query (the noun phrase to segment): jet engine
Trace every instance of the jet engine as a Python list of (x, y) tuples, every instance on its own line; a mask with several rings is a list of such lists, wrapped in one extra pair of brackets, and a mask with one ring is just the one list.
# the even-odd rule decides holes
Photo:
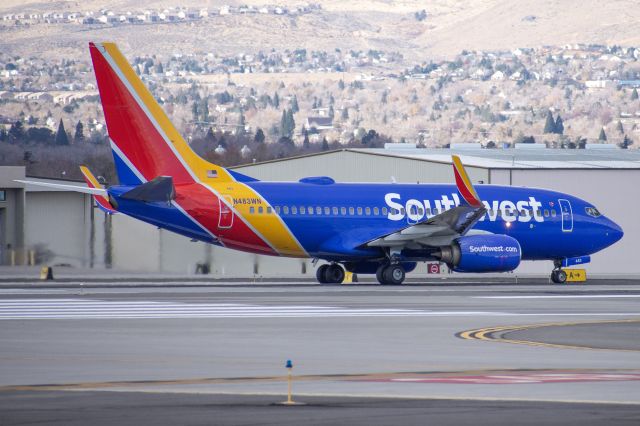
[(439, 252), (434, 255), (455, 271), (472, 273), (485, 272), (504, 272), (511, 271), (518, 267), (521, 259), (521, 247), (517, 240), (507, 235), (476, 235), (472, 236), (464, 236), (457, 239), (449, 246), (441, 247)]

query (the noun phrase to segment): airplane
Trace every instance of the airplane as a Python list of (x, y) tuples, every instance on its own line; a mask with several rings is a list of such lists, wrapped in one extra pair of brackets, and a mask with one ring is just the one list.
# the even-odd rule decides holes
[(338, 183), (328, 176), (307, 177), (295, 182), (272, 182), (262, 181), (206, 161), (197, 155), (185, 141), (114, 43), (90, 43), (89, 48), (105, 117), (118, 179), (118, 185), (103, 187), (85, 166), (81, 168), (88, 187), (27, 182), (93, 194), (98, 207), (109, 214), (121, 213), (196, 240), (232, 249), (264, 255), (314, 259), (326, 261), (316, 269), (317, 281), (324, 284), (342, 283), (346, 271), (361, 274), (374, 274), (381, 285), (400, 285), (419, 262), (432, 261), (444, 263), (453, 271), (464, 273), (505, 272), (516, 270), (522, 260), (545, 260), (553, 262), (551, 281), (563, 284), (567, 279), (566, 267), (590, 262), (590, 255), (610, 246), (622, 238), (623, 230), (590, 203), (571, 195), (544, 189), (490, 185), (473, 185), (459, 157), (452, 156), (455, 184)]

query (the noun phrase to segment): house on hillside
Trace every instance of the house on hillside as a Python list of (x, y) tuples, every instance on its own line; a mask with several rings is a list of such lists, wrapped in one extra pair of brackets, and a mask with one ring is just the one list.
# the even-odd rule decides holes
[(332, 130), (334, 128), (333, 123), (333, 118), (326, 116), (322, 117), (307, 117), (305, 124), (306, 129), (315, 129), (318, 131)]

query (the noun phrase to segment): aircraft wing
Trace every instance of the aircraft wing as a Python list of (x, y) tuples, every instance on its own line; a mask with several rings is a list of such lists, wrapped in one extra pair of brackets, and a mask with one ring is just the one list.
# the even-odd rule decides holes
[(425, 220), (392, 233), (384, 235), (370, 241), (365, 245), (373, 247), (403, 247), (418, 248), (422, 246), (430, 246), (435, 247), (449, 244), (457, 237), (470, 233), (486, 233), (482, 231), (473, 231), (472, 228), (479, 219), (486, 213), (486, 209), (480, 200), (458, 156), (452, 156), (456, 185), (463, 200), (460, 205)]

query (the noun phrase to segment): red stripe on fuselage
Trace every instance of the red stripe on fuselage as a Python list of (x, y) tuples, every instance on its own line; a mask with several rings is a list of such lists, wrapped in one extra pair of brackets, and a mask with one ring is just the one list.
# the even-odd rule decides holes
[(109, 135), (112, 140), (134, 166), (149, 180), (161, 175), (172, 176), (175, 183), (190, 183), (194, 181), (190, 174), (155, 127), (150, 119), (98, 49), (91, 44), (90, 50), (101, 99)]
[(175, 202), (200, 224), (221, 240), (225, 247), (261, 254), (272, 255), (278, 255), (275, 251), (252, 230), (238, 217), (234, 218), (232, 227), (224, 229), (218, 228), (219, 210), (219, 201), (217, 196), (206, 188), (201, 184), (192, 184), (188, 185), (176, 185), (176, 197)]

